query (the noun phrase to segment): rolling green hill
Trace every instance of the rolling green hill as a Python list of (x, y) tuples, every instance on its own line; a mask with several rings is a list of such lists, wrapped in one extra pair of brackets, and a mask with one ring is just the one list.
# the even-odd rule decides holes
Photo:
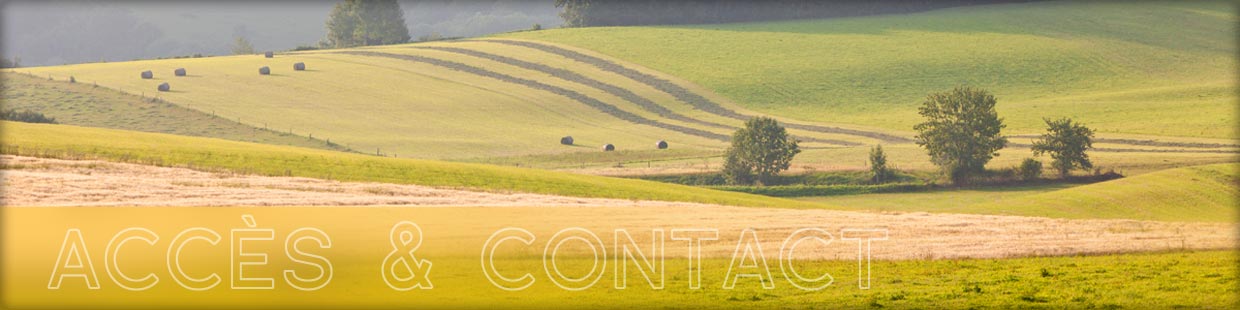
[(820, 204), (647, 181), (593, 176), (551, 171), (475, 164), (392, 158), (314, 149), (270, 145), (174, 135), (60, 125), (0, 122), (1, 153), (7, 154), (74, 159), (97, 159), (155, 165), (188, 167), (202, 170), (320, 178), (347, 181), (361, 181), (406, 184), (500, 192), (521, 192), (583, 197), (693, 202), (758, 207), (811, 208)]
[(990, 89), (999, 100), (999, 113), (1007, 120), (1009, 133), (1033, 133), (1042, 129), (1041, 117), (1072, 117), (1098, 128), (1098, 132), (1237, 139), (1235, 35), (1237, 19), (1234, 3), (1219, 1), (1154, 2), (1052, 1), (1017, 4), (974, 6), (903, 15), (762, 23), (656, 27), (608, 27), (513, 33), (501, 37), (547, 41), (583, 48), (635, 63), (699, 84), (745, 107), (758, 111), (809, 121), (855, 124), (908, 132), (917, 121), (916, 106), (928, 93), (964, 84)]
[(885, 212), (889, 211), (961, 213), (1069, 218), (1079, 219), (1092, 218), (1201, 222), (1239, 222), (1240, 216), (1240, 164), (1232, 163), (1169, 169), (1101, 183), (1073, 186), (1063, 184), (1019, 187), (980, 188), (914, 193), (900, 193), (804, 198), (805, 201), (820, 202), (850, 210)]
[[(794, 162), (794, 169), (862, 169), (869, 145), (886, 144), (895, 165), (905, 169), (934, 169), (923, 151), (910, 142), (918, 99), (927, 93), (967, 83), (992, 89), (1000, 99), (1000, 112), (1010, 125), (1004, 134), (1021, 135), (991, 166), (1008, 167), (1029, 156), (1027, 135), (1039, 133), (1042, 117), (1072, 116), (1100, 131), (1095, 157), (1099, 166), (1142, 172), (1172, 167), (1234, 161), (1236, 116), (1231, 38), (1226, 36), (1235, 18), (1225, 5), (1207, 3), (1115, 5), (1091, 2), (1042, 2), (968, 7), (904, 15), (767, 23), (672, 27), (581, 28), (517, 33), (483, 39), (284, 53), (268, 58), (258, 55), (100, 63), (4, 70), (90, 84), (168, 103), (245, 127), (328, 140), (360, 152), (390, 156), (622, 174), (701, 172), (718, 168), (729, 135), (748, 117), (775, 114), (807, 150)], [(95, 117), (114, 124), (123, 109), (104, 109)], [(89, 126), (145, 130), (112, 124), (78, 123)], [(237, 139), (208, 129), (201, 136)], [(559, 145), (559, 138), (573, 135), (575, 146)], [(617, 145), (618, 152), (598, 151), (605, 142)], [(653, 148), (660, 139), (671, 143), (670, 151)], [(188, 77), (171, 76), (174, 68), (187, 68)], [(170, 83), (171, 92), (155, 92), (156, 84)], [(156, 73), (150, 80), (137, 77), (145, 69)], [(291, 70), (296, 62), (307, 63), (308, 71)], [(272, 68), (271, 76), (256, 73), (263, 65)], [(55, 109), (79, 109), (75, 103), (63, 103)]]
[(990, 214), (1040, 216), (1068, 218), (1118, 218), (1144, 220), (1234, 222), (1240, 218), (1240, 164), (1218, 164), (1165, 170), (1133, 177), (1010, 199), (1001, 203), (989, 203), (942, 210), (946, 212), (980, 212)]
[[(360, 151), (415, 158), (460, 159), (576, 153), (598, 153), (597, 147), (609, 142), (634, 159), (680, 158), (688, 154), (716, 153), (724, 147), (731, 132), (753, 113), (709, 99), (711, 112), (634, 80), (540, 50), (485, 42), (443, 42), (437, 43), (281, 54), (271, 60), (258, 55), (104, 63), (16, 69), (10, 71), (94, 84), (145, 97), (151, 97), (252, 126), (330, 140)], [(850, 146), (903, 138), (879, 132), (800, 123), (792, 132), (812, 146)], [(657, 151), (653, 146), (658, 140), (667, 140), (677, 152)], [(576, 146), (559, 145), (559, 138), (566, 135), (575, 136)], [(699, 98), (715, 96), (678, 86), (684, 93)], [(172, 86), (169, 92), (155, 92), (155, 85), (166, 82)], [(156, 73), (154, 79), (140, 79), (138, 73), (149, 69)], [(293, 63), (306, 62), (308, 71), (292, 71)], [(175, 68), (188, 69), (187, 77), (171, 76)], [(272, 67), (273, 75), (258, 75), (258, 67)], [(643, 72), (648, 76), (659, 76), (654, 72)], [(725, 110), (731, 117), (717, 115)]]

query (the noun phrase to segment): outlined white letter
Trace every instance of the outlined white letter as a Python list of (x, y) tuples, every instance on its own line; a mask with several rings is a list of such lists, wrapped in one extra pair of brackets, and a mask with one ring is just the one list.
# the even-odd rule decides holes
[(860, 289), (870, 289), (870, 278), (871, 272), (870, 268), (871, 248), (871, 242), (875, 240), (887, 240), (888, 236), (888, 229), (842, 229), (841, 234), (841, 240), (858, 240), (858, 284)]
[(67, 231), (49, 280), (48, 289), (59, 289), (65, 277), (82, 277), (86, 282), (88, 288), (94, 290), (101, 289), (100, 284), (81, 233), (80, 229), (73, 228)]
[(286, 256), (293, 262), (312, 266), (319, 270), (318, 276), (311, 278), (305, 278), (298, 276), (294, 270), (284, 270), (284, 277), (287, 283), (298, 290), (309, 291), (317, 290), (327, 285), (333, 279), (333, 268), (331, 262), (323, 256), (307, 253), (296, 246), (303, 241), (314, 241), (319, 249), (329, 249), (333, 246), (330, 237), (320, 229), (314, 228), (300, 228), (286, 236), (285, 247)]
[[(634, 264), (653, 289), (663, 289), (665, 284), (665, 243), (663, 239), (664, 229), (652, 229), (652, 257), (657, 260), (657, 264), (648, 259), (626, 229), (615, 229), (614, 244), (616, 256), (615, 279), (615, 288), (624, 290), (627, 286), (628, 266), (631, 257)], [(650, 273), (657, 273), (658, 282), (652, 280)]]
[[(823, 275), (816, 278), (806, 278), (802, 276), (797, 272), (792, 264), (794, 250), (804, 241), (813, 239), (820, 242), (825, 246), (829, 245), (834, 241), (834, 236), (826, 230), (818, 228), (802, 228), (789, 235), (782, 244), (780, 250), (780, 259), (781, 269), (786, 279), (794, 286), (800, 289), (810, 291), (815, 291), (823, 289), (829, 286), (834, 282), (834, 277), (824, 271)], [(815, 283), (823, 281), (825, 278), (827, 283), (823, 283), (816, 286), (809, 286)]]
[(529, 287), (535, 282), (534, 277), (528, 272), (517, 278), (510, 278), (500, 274), (494, 263), (494, 254), (501, 243), (510, 240), (516, 240), (521, 242), (528, 246), (532, 244), (535, 240), (534, 234), (524, 228), (507, 227), (497, 231), (490, 236), (483, 246), (481, 257), (481, 263), (484, 274), (489, 281), (498, 288), (509, 291), (519, 291)]
[(706, 240), (718, 240), (719, 233), (717, 229), (673, 229), (671, 232), (671, 240), (688, 241), (689, 285), (690, 289), (701, 289), (701, 261), (702, 257), (701, 250), (701, 241)]
[[(544, 269), (552, 282), (564, 290), (577, 291), (588, 289), (600, 280), (605, 272), (607, 263), (606, 247), (598, 236), (591, 231), (578, 227), (564, 228), (551, 237), (544, 249), (543, 259)], [(593, 255), (592, 267), (590, 272), (578, 278), (572, 278), (563, 274), (556, 263), (557, 254), (564, 243), (571, 240), (578, 240), (589, 246)], [(572, 232), (584, 234), (589, 238), (577, 235), (561, 237)], [(561, 279), (570, 284), (585, 284), (580, 286), (571, 286), (561, 282)]]
[(105, 251), (104, 261), (105, 269), (114, 283), (127, 290), (134, 291), (141, 291), (151, 288), (159, 282), (159, 278), (155, 274), (150, 273), (140, 278), (134, 278), (127, 276), (120, 271), (118, 255), (120, 247), (127, 242), (135, 240), (143, 241), (152, 246), (159, 240), (158, 235), (149, 229), (143, 228), (128, 228), (117, 233), (109, 242)]
[[(723, 289), (733, 289), (738, 281), (740, 277), (757, 277), (764, 289), (774, 289), (775, 286), (759, 240), (755, 230), (751, 228), (745, 228), (741, 233), (730, 263), (727, 274), (724, 280)], [(750, 273), (741, 273), (734, 270), (740, 268), (750, 269), (753, 268), (761, 269)], [(745, 263), (747, 258), (753, 261), (750, 265)]]

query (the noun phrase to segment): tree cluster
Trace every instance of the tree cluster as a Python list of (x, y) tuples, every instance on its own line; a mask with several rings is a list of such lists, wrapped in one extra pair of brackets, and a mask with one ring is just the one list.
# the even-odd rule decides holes
[(326, 22), (327, 34), (322, 43), (324, 47), (338, 48), (406, 43), (410, 40), (410, 34), (404, 18), (404, 13), (397, 1), (393, 0), (345, 0), (334, 7)]
[(20, 66), (20, 59), (15, 57), (13, 59), (5, 58), (0, 57), (0, 68), (16, 68)]
[[(1007, 143), (1007, 139), (999, 133), (1005, 126), (995, 110), (996, 100), (988, 91), (966, 87), (958, 87), (950, 91), (930, 94), (918, 111), (926, 120), (913, 128), (917, 131), (916, 142), (927, 150), (933, 163), (939, 166), (950, 178), (953, 184), (960, 185), (968, 183), (971, 178), (985, 172), (985, 166)], [(1048, 154), (1053, 158), (1052, 165), (1063, 177), (1067, 177), (1071, 171), (1078, 168), (1087, 169), (1093, 167), (1085, 151), (1092, 148), (1093, 130), (1067, 118), (1055, 120), (1046, 119), (1047, 132), (1031, 145), (1034, 155)], [(1042, 163), (1029, 157), (1016, 170), (1023, 180), (1034, 180), (1042, 174)]]

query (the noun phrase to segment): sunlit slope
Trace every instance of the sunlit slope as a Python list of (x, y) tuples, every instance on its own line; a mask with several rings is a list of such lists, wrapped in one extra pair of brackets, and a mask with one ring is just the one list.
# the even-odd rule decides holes
[[(361, 152), (431, 159), (467, 159), (537, 155), (597, 154), (604, 143), (617, 145), (617, 161), (677, 158), (716, 154), (726, 146), (730, 135), (746, 119), (760, 113), (747, 111), (720, 100), (707, 100), (711, 106), (705, 108), (633, 79), (537, 49), (490, 42), (465, 41), (278, 54), (274, 59), (258, 55), (104, 63), (16, 69), (11, 71), (66, 80), (71, 76), (82, 83), (92, 83), (140, 96), (156, 96), (168, 102), (257, 127), (329, 140)], [(907, 141), (897, 134), (804, 123), (790, 125), (790, 132), (811, 147), (857, 146), (886, 141)], [(696, 98), (718, 97), (694, 86), (677, 86), (686, 91), (678, 95)], [(559, 138), (568, 134), (575, 138), (576, 147), (560, 145)], [(656, 150), (654, 144), (661, 140), (669, 141), (673, 150)], [(659, 74), (637, 66), (625, 69), (651, 76)], [(156, 92), (156, 85), (166, 82), (171, 85), (171, 92)], [(175, 68), (187, 68), (188, 76), (178, 77), (171, 75)], [(139, 72), (153, 70), (155, 79), (140, 79)], [(272, 75), (258, 75), (258, 67), (271, 67)], [(293, 71), (296, 62), (304, 62), (309, 70)], [(569, 162), (598, 162), (590, 155)]]
[(0, 93), (0, 107), (7, 110), (34, 111), (55, 119), (57, 123), (63, 124), (217, 138), (239, 141), (326, 149), (345, 151), (342, 146), (324, 140), (258, 128), (220, 117), (160, 101), (119, 92), (115, 90), (82, 83), (71, 83), (12, 73), (0, 73), (3, 89)]
[(474, 164), (383, 157), (313, 149), (239, 142), (216, 139), (61, 125), (0, 122), (2, 127), (3, 153), (64, 158), (97, 158), (108, 160), (170, 166), (183, 166), (205, 170), (321, 178), (348, 181), (366, 181), (505, 192), (522, 192), (583, 197), (694, 202), (742, 206), (804, 208), (818, 206), (812, 203), (640, 180), (613, 178), (541, 170)]
[(956, 212), (1074, 218), (1115, 218), (1145, 220), (1182, 221), (1235, 222), (1240, 214), (1240, 164), (1217, 164), (1165, 170), (1117, 180), (1009, 199), (999, 203), (990, 203), (943, 210), (943, 212)]
[(999, 111), (1007, 121), (1010, 134), (1039, 132), (1042, 117), (1074, 117), (1097, 128), (1099, 132), (1193, 137), (1236, 138), (1236, 27), (1235, 7), (1229, 2), (1070, 2), (1054, 1), (965, 7), (912, 14), (784, 22), (689, 26), (578, 28), (507, 34), (502, 37), (548, 41), (588, 49), (638, 64), (697, 83), (748, 108), (786, 117), (823, 122), (838, 122), (907, 131), (919, 120), (915, 108), (927, 93), (965, 84), (989, 89), (999, 98)]

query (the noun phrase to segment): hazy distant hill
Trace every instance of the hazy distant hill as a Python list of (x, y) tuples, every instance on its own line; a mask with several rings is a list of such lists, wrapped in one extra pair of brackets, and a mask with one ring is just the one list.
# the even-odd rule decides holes
[[(258, 50), (282, 50), (315, 43), (323, 37), (325, 17), (337, 1), (249, 2), (173, 1), (157, 2), (53, 1), (4, 1), (0, 21), (1, 54), (7, 58), (20, 57), (22, 66), (34, 66), (103, 61), (116, 61), (195, 54), (216, 55), (227, 54), (234, 35), (246, 36)], [(445, 0), (415, 1), (401, 1), (413, 38), (434, 34), (445, 36), (473, 36), (530, 28), (535, 22), (546, 28), (559, 26), (560, 20), (552, 1)]]

